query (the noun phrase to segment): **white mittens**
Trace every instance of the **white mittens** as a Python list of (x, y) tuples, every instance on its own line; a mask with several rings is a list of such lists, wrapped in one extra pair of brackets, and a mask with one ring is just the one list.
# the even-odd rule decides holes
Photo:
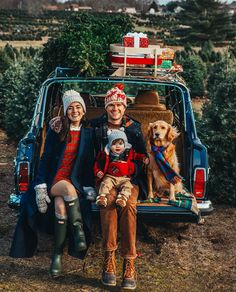
[(48, 195), (47, 189), (47, 185), (44, 183), (37, 185), (34, 187), (36, 194), (36, 202), (38, 209), (40, 213), (46, 213), (48, 207), (47, 203), (48, 205), (51, 201)]
[(83, 187), (83, 189), (86, 194), (86, 199), (90, 201), (95, 201), (96, 197), (97, 197), (97, 193), (95, 189), (95, 188), (88, 186), (90, 187)]

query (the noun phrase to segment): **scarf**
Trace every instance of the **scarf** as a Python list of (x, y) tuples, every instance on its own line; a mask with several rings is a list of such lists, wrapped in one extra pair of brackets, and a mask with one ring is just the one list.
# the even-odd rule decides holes
[(117, 161), (121, 161), (119, 160), (124, 161), (126, 160), (126, 154), (125, 152), (127, 151), (122, 152), (124, 153), (118, 154), (110, 152), (110, 162)]
[(172, 169), (169, 163), (165, 158), (163, 154), (163, 153), (166, 148), (162, 146), (160, 147), (156, 147), (158, 146), (151, 145), (151, 149), (154, 153), (156, 162), (166, 179), (168, 181), (173, 184), (175, 184), (181, 181), (182, 181), (182, 177)]

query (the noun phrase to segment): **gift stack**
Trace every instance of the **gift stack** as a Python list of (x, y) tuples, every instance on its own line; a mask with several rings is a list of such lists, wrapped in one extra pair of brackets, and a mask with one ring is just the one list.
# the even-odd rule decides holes
[(172, 65), (174, 58), (174, 50), (173, 50), (169, 48), (164, 48), (161, 55), (158, 59), (158, 63), (160, 64), (160, 68), (165, 69), (169, 69), (173, 66)]
[(110, 50), (111, 62), (113, 67), (124, 67), (124, 73), (127, 67), (136, 67), (155, 68), (155, 75), (158, 70), (167, 70), (171, 68), (174, 60), (174, 50), (167, 48), (162, 48), (158, 45), (150, 45), (149, 40), (146, 34), (134, 32), (135, 33), (127, 33), (123, 38), (122, 44), (110, 44)]

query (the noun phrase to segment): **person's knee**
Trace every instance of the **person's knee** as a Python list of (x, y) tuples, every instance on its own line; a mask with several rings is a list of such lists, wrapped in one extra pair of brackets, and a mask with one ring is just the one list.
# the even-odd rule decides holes
[(63, 198), (59, 197), (56, 197), (55, 200), (55, 213), (57, 217), (66, 217), (67, 213), (66, 215), (66, 209), (65, 204)]
[(64, 181), (60, 181), (54, 185), (51, 190), (52, 197), (53, 196), (64, 196), (75, 196), (77, 193), (75, 188), (70, 182)]
[(107, 194), (105, 195), (109, 194), (111, 187), (105, 182), (101, 182), (100, 188), (99, 189), (99, 193), (102, 194)]
[(63, 188), (65, 192), (66, 193), (62, 195), (68, 195), (68, 196), (72, 195), (76, 195), (76, 193), (77, 193), (75, 188), (71, 183), (67, 182), (65, 182)]

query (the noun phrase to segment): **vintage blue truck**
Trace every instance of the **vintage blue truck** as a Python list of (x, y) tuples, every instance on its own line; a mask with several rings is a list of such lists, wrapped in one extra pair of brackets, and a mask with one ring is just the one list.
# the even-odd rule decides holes
[[(182, 79), (176, 74), (178, 70), (173, 69), (168, 62), (161, 64), (139, 66), (128, 66), (128, 61), (132, 63), (133, 56), (128, 60), (126, 55), (119, 54), (125, 61), (125, 66), (113, 66), (110, 72), (100, 77), (81, 77), (79, 70), (68, 68), (56, 68), (41, 86), (30, 128), (26, 135), (22, 138), (18, 145), (15, 161), (15, 193), (10, 195), (9, 202), (9, 207), (19, 207), (21, 195), (27, 191), (30, 183), (36, 176), (40, 158), (43, 151), (46, 133), (50, 119), (62, 113), (62, 95), (65, 90), (74, 89), (80, 92), (85, 101), (87, 108), (87, 117), (91, 119), (100, 115), (104, 112), (104, 98), (107, 90), (113, 87), (115, 83), (123, 83), (128, 100), (127, 114), (141, 123), (144, 137), (147, 133), (148, 123), (158, 120), (164, 120), (177, 128), (181, 135), (175, 141), (177, 154), (180, 164), (180, 172), (184, 179), (185, 188), (194, 196), (189, 208), (183, 201), (179, 200), (179, 204), (172, 205), (164, 198), (151, 201), (143, 200), (138, 203), (137, 209), (140, 216), (154, 216), (156, 220), (178, 222), (199, 222), (199, 214), (192, 209), (193, 205), (200, 210), (202, 215), (209, 214), (213, 209), (211, 202), (208, 198), (207, 186), (209, 170), (207, 150), (198, 137), (195, 122), (189, 91)], [(158, 92), (158, 99), (153, 99), (154, 94)], [(92, 210), (97, 211), (95, 203)]]

